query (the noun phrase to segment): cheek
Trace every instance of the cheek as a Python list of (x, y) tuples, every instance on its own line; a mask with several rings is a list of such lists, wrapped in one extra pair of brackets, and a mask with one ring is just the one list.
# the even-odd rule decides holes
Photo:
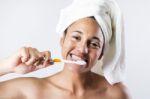
[(94, 53), (91, 53), (90, 56), (93, 61), (98, 59), (98, 55), (95, 51)]
[(93, 66), (96, 64), (99, 59), (100, 55), (100, 52), (96, 51), (97, 52), (94, 52), (90, 54), (90, 58), (91, 62), (90, 65)]
[(74, 45), (71, 41), (71, 40), (66, 39), (63, 44), (62, 49), (62, 54), (63, 58), (67, 57), (68, 53), (73, 49)]
[(98, 51), (93, 51), (90, 55), (90, 56), (93, 61), (97, 61), (99, 58), (101, 54), (102, 50), (101, 49)]

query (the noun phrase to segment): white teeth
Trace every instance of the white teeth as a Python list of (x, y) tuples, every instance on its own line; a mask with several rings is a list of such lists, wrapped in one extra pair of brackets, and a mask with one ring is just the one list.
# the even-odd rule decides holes
[(75, 55), (72, 55), (72, 60), (76, 62), (76, 64), (85, 65), (86, 63), (87, 62), (83, 59)]
[(78, 61), (76, 60), (85, 61), (83, 59), (75, 55), (72, 55), (72, 59), (76, 61)]
[(86, 65), (86, 62), (84, 61), (73, 61), (67, 60), (63, 60), (64, 63), (69, 63), (81, 65)]
[(76, 64), (83, 65), (87, 64), (85, 63), (87, 62), (83, 61), (78, 60), (77, 62), (76, 60)]

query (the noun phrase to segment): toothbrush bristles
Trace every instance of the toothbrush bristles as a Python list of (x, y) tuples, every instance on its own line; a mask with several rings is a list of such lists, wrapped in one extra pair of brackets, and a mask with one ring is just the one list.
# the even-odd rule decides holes
[(84, 61), (79, 61), (81, 60), (73, 61), (67, 60), (61, 59), (63, 60), (59, 59), (53, 59), (53, 62), (60, 62), (69, 63), (81, 65), (85, 65), (87, 63)]

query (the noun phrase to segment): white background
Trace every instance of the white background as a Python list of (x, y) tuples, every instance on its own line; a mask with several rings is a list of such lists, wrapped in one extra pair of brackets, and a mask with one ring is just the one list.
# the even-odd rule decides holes
[[(59, 13), (60, 9), (64, 7), (72, 2), (72, 0), (0, 0), (0, 58), (4, 58), (16, 52), (20, 47), (25, 46), (31, 46), (37, 48), (42, 51), (45, 50), (50, 50), (52, 54), (52, 57), (60, 57), (59, 41), (58, 34), (56, 34), (55, 29), (56, 25), (58, 21)], [(118, 3), (124, 14), (125, 27), (126, 47), (126, 64), (127, 68), (126, 73), (126, 83), (131, 94), (134, 99), (148, 99), (150, 96), (149, 92), (150, 86), (150, 58), (150, 44), (148, 44), (150, 41), (150, 32), (149, 28), (150, 24), (150, 14), (149, 12), (150, 8), (149, 6), (150, 2), (147, 0), (118, 0)], [(57, 66), (46, 69), (30, 74), (31, 75), (46, 76), (51, 74), (56, 71), (61, 69), (59, 65)], [(10, 74), (0, 78), (1, 81), (7, 79), (11, 77), (16, 77), (16, 74)]]

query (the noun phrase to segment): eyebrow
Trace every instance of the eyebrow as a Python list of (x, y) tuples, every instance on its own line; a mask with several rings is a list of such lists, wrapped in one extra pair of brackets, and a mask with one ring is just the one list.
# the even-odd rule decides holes
[(97, 37), (93, 37), (92, 39), (95, 39), (99, 41), (100, 42), (102, 41)]
[(78, 30), (72, 32), (76, 32), (82, 34), (84, 33)]

